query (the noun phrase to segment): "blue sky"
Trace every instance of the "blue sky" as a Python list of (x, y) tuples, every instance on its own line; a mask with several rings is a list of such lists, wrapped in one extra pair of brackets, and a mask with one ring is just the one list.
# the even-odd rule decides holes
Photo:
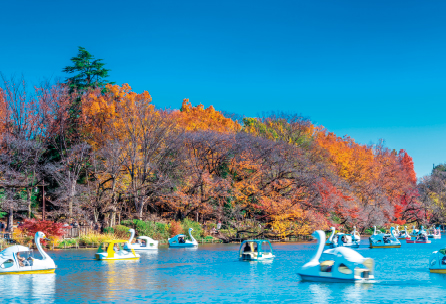
[(7, 76), (21, 74), (32, 81), (47, 77), (63, 77), (62, 68), (70, 63), (69, 59), (77, 54), (77, 46), (83, 46), (98, 58), (102, 58), (111, 70), (110, 79), (120, 84), (128, 83), (137, 91), (149, 90), (157, 107), (179, 108), (183, 98), (190, 98), (192, 104), (214, 105), (216, 109), (252, 116), (265, 111), (283, 111), (300, 113), (341, 136), (347, 134), (361, 143), (375, 143), (382, 137), (391, 149), (406, 149), (413, 158), (418, 177), (428, 174), (434, 164), (446, 162), (446, 114), (446, 2), (442, 1), (244, 1), (46, 1), (9, 1), (2, 4), (0, 48), (0, 71)]

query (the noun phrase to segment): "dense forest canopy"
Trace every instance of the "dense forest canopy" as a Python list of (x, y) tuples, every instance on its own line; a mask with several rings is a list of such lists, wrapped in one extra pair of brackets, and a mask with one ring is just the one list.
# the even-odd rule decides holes
[(328, 229), (330, 225), (359, 228), (416, 222), (427, 224), (444, 222), (445, 166), (439, 166), (417, 185), (412, 158), (403, 150), (397, 151), (387, 148), (382, 141), (374, 145), (360, 145), (348, 136), (341, 137), (301, 116), (279, 112), (257, 117), (231, 117), (211, 107), (194, 106), (185, 98), (180, 109), (171, 111), (157, 108), (148, 92), (135, 93), (128, 84), (117, 85), (103, 81), (109, 72), (82, 47), (78, 56), (72, 59), (75, 65), (64, 69), (68, 73), (80, 72), (63, 83), (44, 83), (30, 91), (23, 79), (4, 78), (0, 91), (0, 198), (3, 211), (20, 218), (33, 217), (42, 210), (43, 191), (45, 191), (47, 218), (57, 221), (101, 222), (106, 226), (114, 226), (121, 219), (193, 219), (201, 222), (222, 221), (225, 225), (237, 228), (240, 222), (247, 221), (269, 227), (279, 235), (306, 234), (316, 229)]

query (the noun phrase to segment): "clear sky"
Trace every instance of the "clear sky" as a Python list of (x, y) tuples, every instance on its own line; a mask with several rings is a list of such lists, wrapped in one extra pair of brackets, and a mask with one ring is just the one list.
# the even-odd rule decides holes
[(406, 149), (413, 158), (418, 177), (428, 174), (434, 164), (446, 162), (446, 1), (378, 1), (344, 1), (340, 0), (300, 1), (208, 1), (52, 1), (2, 1), (0, 23), (0, 71), (6, 75), (21, 74), (32, 81), (46, 77), (63, 77), (62, 68), (70, 63), (69, 59), (77, 54), (77, 46), (83, 46), (95, 56), (104, 60), (111, 71), (109, 79), (119, 84), (128, 83), (138, 92), (149, 90), (157, 107), (179, 108), (183, 98), (190, 98), (192, 104), (214, 105), (216, 109), (253, 116), (262, 112), (275, 110), (300, 113), (341, 136), (347, 134), (363, 144), (375, 143), (382, 137), (391, 149)]

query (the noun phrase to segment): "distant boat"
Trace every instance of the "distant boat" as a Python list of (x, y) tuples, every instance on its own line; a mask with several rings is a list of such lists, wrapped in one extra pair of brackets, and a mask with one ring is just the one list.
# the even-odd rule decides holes
[(406, 243), (430, 243), (432, 242), (428, 239), (428, 235), (427, 233), (424, 229), (422, 225), (421, 227), (417, 234), (409, 239), (406, 239)]
[(189, 235), (191, 240), (186, 240), (186, 236), (184, 234), (180, 234), (168, 239), (169, 245), (169, 247), (174, 248), (180, 248), (197, 247), (198, 243), (195, 239), (192, 234), (193, 228), (189, 228)]
[(129, 246), (127, 240), (107, 240), (102, 242), (95, 255), (95, 259), (100, 260), (118, 260), (139, 259), (140, 255), (138, 254), (132, 249), (128, 251), (124, 249), (123, 244)]
[(245, 261), (257, 261), (269, 259), (273, 259), (275, 257), (270, 241), (266, 240), (246, 240), (242, 242), (239, 251), (239, 259)]
[[(383, 233), (377, 234), (375, 234), (369, 237), (370, 244), (370, 248), (399, 248), (401, 247), (401, 243), (394, 234), (394, 227), (390, 227), (390, 234)], [(376, 227), (375, 230), (376, 232)]]
[(132, 241), (135, 235), (135, 230), (133, 229), (128, 230), (131, 234), (128, 243), (125, 244), (124, 248), (125, 250), (129, 250), (133, 249), (138, 251), (143, 250), (157, 250), (158, 248), (158, 244), (159, 242), (149, 237), (145, 236), (140, 236), (135, 239), (139, 242), (133, 243), (132, 242)]

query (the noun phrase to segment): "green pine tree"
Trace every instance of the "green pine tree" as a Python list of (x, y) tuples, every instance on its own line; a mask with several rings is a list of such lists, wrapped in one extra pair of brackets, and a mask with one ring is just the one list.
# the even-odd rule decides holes
[(108, 73), (110, 70), (104, 68), (105, 63), (102, 62), (102, 59), (95, 59), (93, 55), (88, 52), (85, 48), (79, 46), (79, 51), (76, 57), (71, 58), (71, 61), (75, 64), (72, 66), (68, 66), (63, 69), (63, 72), (71, 74), (74, 73), (78, 73), (72, 77), (67, 78), (66, 81), (69, 86), (70, 86), (70, 92), (77, 91), (78, 93), (82, 93), (87, 90), (91, 88), (104, 87), (109, 81), (105, 79), (109, 76)]

